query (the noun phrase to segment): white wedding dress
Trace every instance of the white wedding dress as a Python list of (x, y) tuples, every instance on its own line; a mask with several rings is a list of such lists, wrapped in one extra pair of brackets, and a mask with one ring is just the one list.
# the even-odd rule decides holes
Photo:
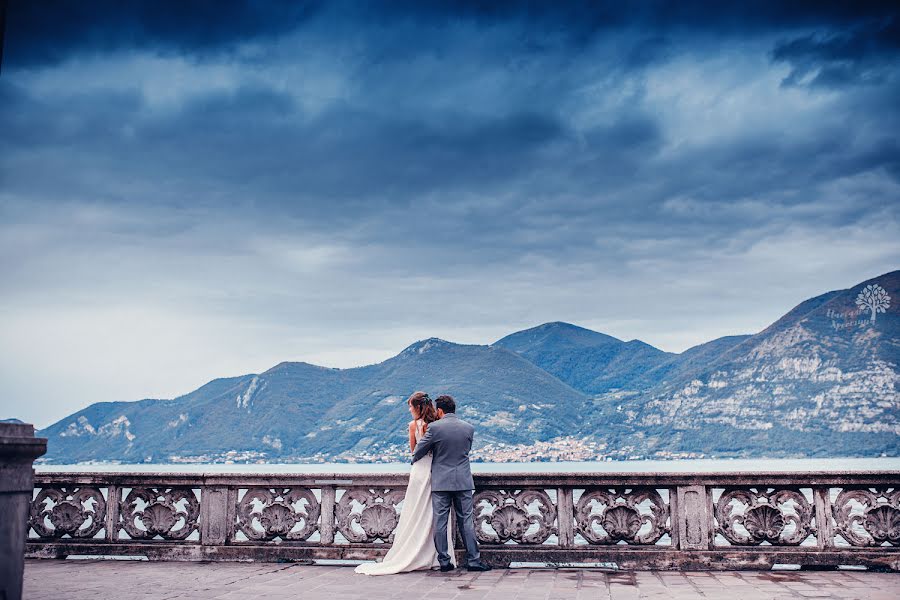
[[(382, 562), (372, 563), (364, 563), (356, 567), (355, 572), (370, 575), (384, 575), (431, 568), (439, 565), (433, 539), (433, 513), (431, 497), (431, 475), (432, 455), (430, 453), (411, 466), (407, 490), (401, 510), (398, 524), (395, 530), (393, 543)], [(416, 421), (415, 438), (417, 442), (424, 434), (424, 422)]]

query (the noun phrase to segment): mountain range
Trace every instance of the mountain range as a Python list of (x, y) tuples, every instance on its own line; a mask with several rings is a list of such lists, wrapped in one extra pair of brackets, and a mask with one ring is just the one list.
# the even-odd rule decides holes
[(453, 395), (460, 403), (460, 415), (477, 427), (476, 448), (521, 446), (554, 440), (563, 445), (592, 440), (610, 456), (858, 456), (897, 455), (900, 445), (900, 271), (894, 271), (845, 289), (807, 299), (759, 334), (722, 337), (674, 355), (637, 340), (627, 341), (560, 321), (513, 333), (490, 345), (462, 345), (434, 338), (416, 342), (383, 363), (350, 369), (332, 369), (300, 362), (284, 362), (262, 373), (214, 380), (186, 395), (170, 400), (95, 403), (38, 432), (49, 439), (46, 461), (60, 463), (99, 460), (133, 462), (212, 461), (373, 460), (405, 452), (406, 396), (418, 389)]

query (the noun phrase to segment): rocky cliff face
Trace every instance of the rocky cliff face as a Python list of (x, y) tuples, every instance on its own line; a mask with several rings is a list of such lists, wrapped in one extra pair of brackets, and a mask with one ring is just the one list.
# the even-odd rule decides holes
[(768, 429), (777, 424), (796, 431), (819, 430), (900, 433), (900, 314), (896, 309), (871, 317), (871, 311), (859, 308), (855, 302), (866, 286), (874, 285), (886, 291), (890, 298), (900, 298), (900, 272), (894, 272), (839, 292), (830, 292), (803, 303), (762, 332), (733, 347), (708, 365), (654, 392), (641, 415), (644, 420), (667, 422), (680, 427), (696, 426), (698, 418), (703, 422), (725, 423), (737, 428)]
[[(826, 293), (801, 304), (760, 333), (744, 339), (697, 367), (632, 398), (621, 423), (637, 431), (669, 429), (672, 435), (654, 440), (654, 448), (693, 447), (690, 438), (707, 439), (706, 431), (729, 432), (738, 446), (755, 437), (752, 446), (761, 450), (768, 447), (774, 455), (784, 453), (794, 444), (797, 455), (833, 440), (835, 453), (852, 451), (852, 444), (861, 444), (896, 456), (900, 431), (900, 317), (896, 304), (900, 296), (900, 271), (895, 271), (845, 290)], [(874, 313), (860, 301), (867, 287), (883, 290), (888, 310)], [(817, 441), (808, 447), (805, 439)]]

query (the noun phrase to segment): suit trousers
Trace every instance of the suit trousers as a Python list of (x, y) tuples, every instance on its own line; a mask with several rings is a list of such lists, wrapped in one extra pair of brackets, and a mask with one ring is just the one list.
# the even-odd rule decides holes
[(439, 563), (443, 566), (451, 563), (451, 557), (448, 547), (447, 530), (451, 504), (456, 514), (458, 529), (464, 542), (466, 553), (466, 566), (476, 566), (481, 564), (474, 526), (473, 505), (473, 490), (462, 490), (460, 491), (432, 491), (432, 503), (435, 521), (434, 539)]

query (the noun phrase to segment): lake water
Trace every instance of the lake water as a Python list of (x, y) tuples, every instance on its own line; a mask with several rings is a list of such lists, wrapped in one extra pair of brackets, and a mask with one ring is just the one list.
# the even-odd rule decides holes
[[(710, 459), (655, 461), (559, 462), (500, 463), (472, 463), (474, 473), (534, 473), (539, 472), (598, 473), (733, 472), (799, 472), (822, 471), (837, 472), (874, 470), (900, 472), (900, 457), (885, 458), (774, 459)], [(36, 472), (61, 471), (197, 473), (305, 473), (313, 474), (344, 473), (408, 473), (411, 466), (405, 463), (361, 464), (335, 463), (300, 464), (92, 464), (66, 465), (35, 465)]]

